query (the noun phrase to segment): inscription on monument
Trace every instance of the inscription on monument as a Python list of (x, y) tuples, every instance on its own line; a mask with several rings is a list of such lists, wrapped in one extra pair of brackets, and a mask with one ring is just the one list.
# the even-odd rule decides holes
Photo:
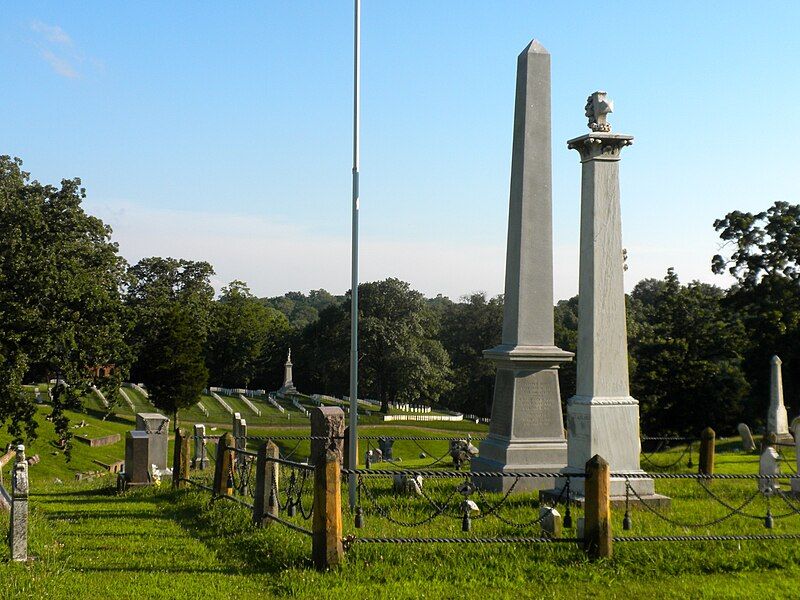
[(556, 370), (544, 370), (536, 372), (518, 372), (517, 377), (515, 394), (516, 420), (513, 428), (515, 437), (525, 437), (531, 431), (537, 431), (540, 436), (563, 437), (563, 425), (561, 418), (560, 406), (551, 401), (559, 396), (558, 377)]

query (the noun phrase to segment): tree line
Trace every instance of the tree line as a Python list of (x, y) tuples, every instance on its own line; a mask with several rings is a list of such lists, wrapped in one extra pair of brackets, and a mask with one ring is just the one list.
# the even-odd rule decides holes
[[(22, 383), (55, 378), (53, 423), (68, 438), (65, 410), (76, 407), (93, 384), (114, 401), (121, 380), (144, 382), (158, 407), (173, 414), (192, 404), (206, 385), (275, 389), (280, 388), (287, 349), (292, 347), (296, 384), (302, 391), (346, 395), (349, 390), (350, 293), (339, 297), (323, 290), (258, 299), (241, 280), (229, 283), (216, 298), (211, 282), (214, 270), (208, 262), (151, 256), (129, 266), (119, 254), (108, 226), (82, 209), (85, 191), (76, 177), (53, 186), (31, 181), (18, 158), (0, 157), (0, 335), (0, 420), (16, 438), (35, 436), (35, 404)], [(797, 408), (800, 322), (800, 206), (778, 201), (762, 213), (730, 212), (713, 224), (728, 252), (711, 258), (713, 272), (729, 272), (737, 282), (728, 289), (698, 282), (682, 283), (671, 268), (662, 279), (643, 279), (627, 297), (631, 392), (640, 401), (643, 431), (652, 434), (694, 434), (708, 424), (728, 431), (741, 419), (757, 425), (763, 421), (769, 395), (769, 358), (776, 353), (783, 359), (787, 405)], [(424, 402), (482, 416), (490, 415), (495, 369), (481, 354), (500, 342), (504, 299), (476, 292), (455, 301), (443, 296), (428, 299), (405, 282), (392, 278), (359, 285), (359, 395), (380, 400), (385, 411), (393, 401)], [(577, 296), (555, 305), (556, 344), (566, 350), (577, 351)], [(575, 392), (575, 362), (561, 368), (561, 390), (564, 401)]]

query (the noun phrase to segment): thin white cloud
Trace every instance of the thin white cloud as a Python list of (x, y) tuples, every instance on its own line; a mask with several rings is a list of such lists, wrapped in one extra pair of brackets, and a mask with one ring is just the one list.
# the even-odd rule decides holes
[(40, 34), (46, 41), (58, 44), (71, 45), (72, 41), (69, 35), (58, 25), (49, 25), (39, 21), (33, 21), (31, 24), (31, 29)]
[(57, 74), (67, 78), (73, 79), (78, 78), (78, 73), (72, 65), (67, 59), (56, 55), (51, 51), (47, 49), (42, 49), (40, 52), (41, 56), (51, 67)]
[[(47, 24), (40, 21), (33, 21), (30, 26), (32, 31), (39, 35), (35, 45), (39, 51), (40, 56), (51, 68), (57, 75), (70, 79), (75, 79), (80, 76), (78, 65), (85, 62), (85, 58), (75, 47), (72, 39), (60, 26)], [(92, 65), (94, 59), (90, 59)]]

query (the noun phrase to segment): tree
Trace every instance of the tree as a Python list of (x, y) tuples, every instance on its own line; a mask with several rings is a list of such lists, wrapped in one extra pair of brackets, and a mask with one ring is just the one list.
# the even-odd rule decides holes
[(727, 272), (736, 278), (737, 284), (731, 288), (725, 301), (726, 309), (741, 319), (748, 333), (744, 348), (746, 376), (752, 390), (747, 405), (746, 418), (763, 422), (769, 397), (770, 357), (776, 354), (783, 360), (784, 391), (787, 405), (794, 407), (800, 406), (800, 371), (796, 368), (800, 363), (800, 206), (783, 202), (776, 202), (767, 210), (756, 214), (734, 211), (713, 223), (726, 248), (731, 248), (729, 256), (717, 255), (712, 258), (712, 269), (717, 274)]
[(205, 349), (203, 341), (197, 334), (193, 311), (185, 304), (178, 301), (170, 304), (161, 317), (152, 335), (144, 342), (140, 357), (139, 366), (151, 400), (156, 407), (172, 415), (175, 431), (179, 427), (178, 416), (179, 410), (191, 407), (196, 403), (201, 392), (207, 384), (208, 372), (204, 361)]
[[(65, 383), (54, 388), (52, 420), (58, 434), (66, 441), (71, 437), (64, 410), (78, 407), (82, 397), (94, 383), (113, 394), (131, 359), (122, 334), (122, 308), (120, 290), (125, 280), (125, 262), (118, 254), (117, 245), (110, 240), (112, 230), (100, 220), (85, 213), (81, 205), (86, 194), (79, 178), (61, 180), (61, 187), (40, 184), (21, 169), (22, 160), (0, 155), (0, 261), (0, 419), (15, 440), (35, 437), (34, 405), (32, 399), (22, 393), (22, 381), (30, 372), (57, 378)], [(114, 365), (111, 378), (101, 377), (94, 367)]]
[(732, 429), (741, 417), (741, 411), (748, 388), (742, 368), (742, 348), (745, 342), (745, 331), (740, 322), (723, 307), (724, 291), (714, 286), (697, 282), (682, 286), (673, 269), (669, 269), (664, 280), (647, 279), (639, 282), (630, 295), (628, 320), (632, 322), (629, 349), (633, 365), (631, 380), (632, 394), (640, 401), (642, 428), (653, 435), (677, 434), (696, 435), (709, 424), (719, 429)]
[(205, 346), (211, 324), (211, 315), (214, 291), (209, 278), (215, 273), (208, 262), (172, 258), (150, 257), (142, 260), (128, 270), (129, 284), (126, 291), (125, 302), (133, 325), (128, 332), (129, 342), (136, 358), (132, 368), (132, 377), (143, 382), (140, 365), (142, 361), (152, 364), (146, 357), (146, 348), (152, 348), (152, 338), (159, 329), (161, 322), (176, 303), (181, 303), (191, 316), (192, 327), (200, 343)]
[(491, 362), (483, 358), (483, 351), (494, 347), (500, 343), (502, 335), (503, 309), (503, 299), (500, 295), (488, 300), (485, 293), (480, 292), (463, 297), (460, 302), (446, 304), (441, 310), (441, 341), (450, 358), (452, 373), (451, 380), (453, 388), (445, 394), (444, 403), (452, 409), (489, 417), (493, 398), (495, 367)]
[(230, 387), (248, 387), (256, 374), (268, 341), (277, 337), (283, 338), (288, 325), (285, 316), (276, 310), (266, 306), (251, 294), (245, 283), (237, 280), (232, 282), (223, 289), (219, 301), (214, 303), (213, 312), (213, 323), (209, 338), (207, 360), (212, 381), (219, 385)]
[[(448, 355), (438, 340), (438, 325), (425, 304), (422, 294), (410, 288), (409, 284), (394, 278), (359, 285), (359, 328), (360, 366), (364, 392), (381, 401), (381, 412), (389, 412), (389, 402), (410, 401), (436, 402), (451, 386), (447, 379), (450, 371)], [(349, 296), (343, 308), (348, 317), (350, 312)]]

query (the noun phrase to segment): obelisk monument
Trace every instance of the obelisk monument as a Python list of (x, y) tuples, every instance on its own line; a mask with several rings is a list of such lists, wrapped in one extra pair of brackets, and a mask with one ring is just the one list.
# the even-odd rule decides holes
[[(557, 365), (572, 359), (573, 354), (554, 346), (551, 156), (551, 112), (550, 55), (538, 41), (533, 40), (518, 57), (512, 155), (506, 264), (504, 318), (501, 345), (484, 352), (484, 356), (495, 363), (497, 369), (489, 435), (480, 445), (480, 456), (472, 461), (472, 471), (559, 471), (567, 463), (567, 446), (563, 428)], [(480, 479), (481, 487), (506, 491), (514, 481), (510, 476)], [(513, 490), (520, 491), (552, 486), (552, 481), (547, 479), (521, 478)]]
[[(588, 99), (585, 107), (591, 133), (568, 141), (568, 148), (578, 150), (582, 163), (577, 368), (576, 395), (569, 399), (567, 409), (569, 447), (567, 472), (584, 472), (587, 461), (597, 454), (610, 464), (612, 472), (644, 474), (640, 467), (639, 408), (637, 400), (630, 396), (629, 382), (620, 203), (619, 166), (621, 150), (633, 142), (633, 136), (612, 133), (606, 116), (614, 109), (605, 92), (595, 92)], [(669, 501), (664, 497), (655, 497), (653, 479), (637, 478), (629, 481), (639, 495)], [(624, 497), (626, 490), (625, 479), (611, 477), (611, 496)], [(584, 479), (576, 478), (571, 481), (570, 490), (579, 497), (584, 493)]]
[(767, 433), (775, 433), (779, 442), (794, 442), (789, 430), (788, 416), (784, 401), (782, 378), (782, 360), (777, 356), (773, 356), (771, 360), (770, 405), (769, 405), (767, 421)]

